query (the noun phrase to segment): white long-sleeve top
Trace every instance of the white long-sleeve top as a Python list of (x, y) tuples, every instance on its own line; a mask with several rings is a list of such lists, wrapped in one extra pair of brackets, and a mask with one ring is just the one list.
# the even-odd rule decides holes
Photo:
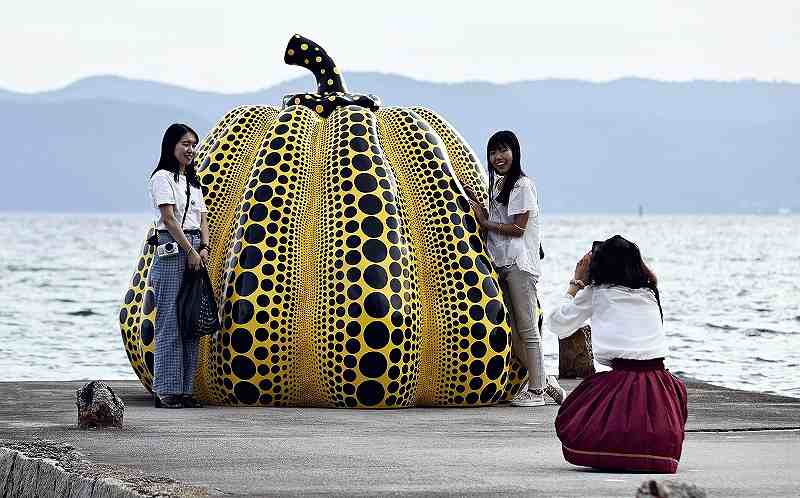
[(576, 293), (574, 298), (566, 293), (561, 303), (545, 316), (545, 326), (561, 338), (567, 337), (591, 320), (593, 352), (596, 362), (608, 366), (614, 358), (642, 360), (666, 357), (667, 350), (666, 341), (659, 309), (654, 293), (647, 288), (635, 289), (618, 286), (588, 286)]

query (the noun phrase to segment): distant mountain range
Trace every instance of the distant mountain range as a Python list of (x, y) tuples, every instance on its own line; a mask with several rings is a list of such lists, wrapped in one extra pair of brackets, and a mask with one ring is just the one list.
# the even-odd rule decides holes
[[(483, 159), (487, 137), (496, 129), (514, 129), (522, 140), (524, 169), (536, 179), (545, 213), (635, 212), (640, 204), (646, 212), (738, 212), (773, 213), (781, 209), (800, 210), (800, 84), (749, 81), (733, 82), (664, 82), (631, 78), (601, 84), (576, 80), (543, 80), (501, 84), (470, 82), (450, 84), (425, 82), (394, 75), (374, 73), (345, 74), (350, 91), (378, 94), (386, 105), (430, 107), (452, 122)], [(187, 122), (204, 135), (226, 111), (240, 104), (280, 105), (282, 95), (315, 89), (312, 77), (301, 77), (257, 92), (234, 94), (202, 92), (154, 82), (104, 76), (82, 79), (62, 89), (29, 95), (0, 90), (0, 148), (3, 152), (0, 211), (143, 211), (147, 210), (146, 179), (158, 157), (162, 131), (173, 121)]]

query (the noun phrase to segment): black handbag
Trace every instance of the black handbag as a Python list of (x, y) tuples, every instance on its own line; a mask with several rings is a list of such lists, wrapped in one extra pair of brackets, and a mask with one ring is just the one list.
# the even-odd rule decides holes
[(209, 276), (205, 268), (194, 270), (186, 268), (177, 298), (176, 307), (178, 329), (185, 340), (193, 340), (201, 336), (213, 334), (221, 329), (218, 313), (218, 308)]

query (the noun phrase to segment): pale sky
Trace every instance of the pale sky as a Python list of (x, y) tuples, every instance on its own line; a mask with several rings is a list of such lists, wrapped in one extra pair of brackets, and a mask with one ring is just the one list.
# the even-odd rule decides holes
[(800, 82), (800, 0), (773, 1), (717, 0), (470, 1), (402, 0), (390, 1), (244, 1), (92, 0), (62, 1), (21, 0), (5, 2), (0, 19), (0, 89), (29, 92), (58, 88), (83, 77), (108, 74), (171, 83), (191, 88), (229, 93), (256, 90), (304, 74), (300, 68), (286, 66), (281, 58), (288, 38), (297, 31), (323, 46), (347, 76), (347, 71), (378, 71), (434, 81), (480, 80), (498, 82), (548, 78), (572, 78), (603, 81), (629, 76), (680, 81), (699, 79), (730, 80), (751, 79)]

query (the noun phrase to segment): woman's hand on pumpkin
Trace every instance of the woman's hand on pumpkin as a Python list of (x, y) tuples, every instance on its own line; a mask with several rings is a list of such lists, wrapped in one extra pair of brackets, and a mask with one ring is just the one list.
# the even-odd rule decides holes
[(485, 228), (488, 222), (488, 218), (485, 211), (482, 206), (472, 200), (470, 203), (473, 209), (478, 224)]
[(465, 184), (463, 188), (468, 197), (472, 204), (473, 203), (480, 203), (479, 198), (478, 196), (472, 188)]
[(577, 262), (574, 274), (574, 279), (588, 284), (589, 271), (589, 267), (591, 259), (591, 252), (584, 254), (584, 256)]

